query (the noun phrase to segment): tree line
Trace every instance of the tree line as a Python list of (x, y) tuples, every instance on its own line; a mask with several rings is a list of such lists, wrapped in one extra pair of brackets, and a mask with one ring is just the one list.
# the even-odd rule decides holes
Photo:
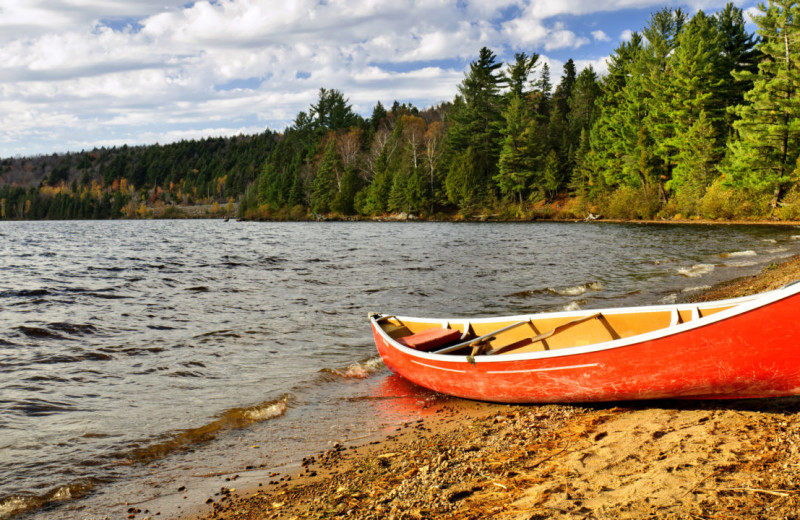
[(186, 206), (198, 204), (226, 206), (232, 199), (237, 200), (249, 184), (253, 183), (279, 137), (278, 133), (268, 131), (257, 135), (182, 141), (166, 145), (102, 148), (78, 153), (24, 158), (6, 158), (0, 162), (0, 219), (98, 219), (149, 216), (181, 216), (179, 212), (170, 210), (176, 205)]
[(796, 218), (800, 216), (798, 133), (800, 129), (798, 3), (772, 0), (754, 17), (758, 34), (747, 33), (742, 10), (731, 4), (712, 15), (665, 8), (652, 14), (645, 27), (617, 46), (608, 60), (608, 72), (601, 78), (590, 66), (578, 71), (573, 60), (566, 61), (558, 85), (552, 85), (550, 69), (537, 53), (518, 52), (508, 63), (501, 63), (493, 51), (484, 47), (470, 65), (454, 99), (423, 109), (395, 101), (389, 108), (378, 102), (367, 119), (355, 113), (342, 91), (322, 88), (316, 101), (280, 134), (272, 132), (225, 141), (209, 140), (135, 149), (136, 158), (127, 160), (129, 150), (81, 171), (74, 163), (66, 174), (53, 168), (36, 193), (52, 201), (58, 194), (40, 194), (43, 188), (65, 187), (68, 180), (85, 170), (76, 189), (98, 183), (97, 194), (109, 193), (110, 217), (126, 210), (110, 187), (126, 179), (130, 198), (175, 202), (178, 189), (192, 200), (236, 197), (242, 217), (278, 219), (341, 216), (371, 216), (403, 212), (431, 218), (496, 214), (499, 218), (583, 217), (592, 212), (619, 218)]

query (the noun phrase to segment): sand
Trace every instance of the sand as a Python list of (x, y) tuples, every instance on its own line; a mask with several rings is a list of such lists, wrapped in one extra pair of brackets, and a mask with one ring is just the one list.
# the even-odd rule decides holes
[[(502, 405), (443, 398), (422, 420), (406, 424), (386, 436), (309, 455), (300, 468), (286, 474), (271, 473), (238, 489), (228, 480), (198, 505), (192, 520), (227, 519), (361, 518), (365, 519), (484, 518), (527, 520), (554, 518), (800, 518), (800, 397), (775, 399), (724, 401), (661, 401), (580, 406), (554, 405)], [(762, 292), (800, 278), (800, 257), (752, 276), (709, 290), (693, 299), (706, 300)], [(130, 518), (145, 518), (135, 510)]]

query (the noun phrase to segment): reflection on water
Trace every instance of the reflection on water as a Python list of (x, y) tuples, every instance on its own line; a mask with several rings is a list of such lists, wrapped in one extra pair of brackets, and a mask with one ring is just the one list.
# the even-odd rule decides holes
[[(653, 303), (727, 279), (751, 273), (798, 251), (794, 228), (568, 224), (340, 223), (247, 223), (212, 221), (120, 221), (116, 222), (0, 222), (0, 502), (0, 516), (30, 507), (42, 518), (84, 518), (92, 512), (109, 514), (108, 505), (146, 494), (148, 474), (176, 480), (187, 473), (213, 473), (223, 467), (267, 466), (292, 461), (332, 439), (344, 440), (420, 412), (434, 396), (388, 374), (377, 359), (365, 315), (373, 311), (429, 316), (473, 316)], [(54, 510), (37, 510), (46, 503), (62, 504)]]

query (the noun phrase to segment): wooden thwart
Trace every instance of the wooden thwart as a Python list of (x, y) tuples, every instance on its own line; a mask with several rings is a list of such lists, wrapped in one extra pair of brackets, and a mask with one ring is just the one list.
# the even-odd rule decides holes
[[(494, 339), (496, 335), (522, 325), (531, 323), (529, 319), (508, 325), (497, 330), (466, 341), (461, 342), (432, 352), (438, 354), (444, 354), (456, 351), (466, 347), (472, 347), (473, 349)], [(552, 336), (581, 323), (602, 317), (602, 313), (597, 313), (590, 315), (578, 318), (558, 326), (551, 330), (538, 335), (525, 342), (526, 345), (546, 340)], [(485, 352), (485, 355), (494, 355), (501, 351), (510, 348), (507, 346)], [(473, 351), (473, 356), (480, 353)]]
[[(584, 322), (602, 317), (602, 313), (595, 313), (595, 314), (579, 318), (558, 326), (548, 331), (531, 338), (530, 342), (526, 342), (525, 345), (527, 345), (546, 340), (554, 335), (574, 326)], [(510, 347), (499, 347), (501, 348), (494, 349), (486, 353), (486, 355), (493, 355)]]
[(472, 339), (453, 345), (444, 348), (433, 352), (437, 354), (444, 354), (455, 351), (468, 346), (473, 346), (485, 342), (494, 335), (530, 322), (529, 320), (517, 322), (476, 338)]

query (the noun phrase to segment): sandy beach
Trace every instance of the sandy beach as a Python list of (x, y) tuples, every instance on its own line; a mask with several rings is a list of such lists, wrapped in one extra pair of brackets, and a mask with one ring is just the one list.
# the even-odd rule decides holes
[[(260, 474), (257, 479), (234, 476), (220, 477), (220, 486), (198, 503), (189, 519), (397, 518), (491, 518), (524, 520), (554, 518), (800, 518), (800, 397), (763, 400), (710, 401), (665, 401), (587, 405), (502, 405), (445, 398), (430, 407), (422, 417), (382, 436), (308, 455), (301, 466), (283, 473)], [(800, 278), (800, 257), (761, 272), (711, 289), (693, 299), (709, 300), (770, 290)], [(133, 507), (128, 518), (145, 518), (153, 514)]]

